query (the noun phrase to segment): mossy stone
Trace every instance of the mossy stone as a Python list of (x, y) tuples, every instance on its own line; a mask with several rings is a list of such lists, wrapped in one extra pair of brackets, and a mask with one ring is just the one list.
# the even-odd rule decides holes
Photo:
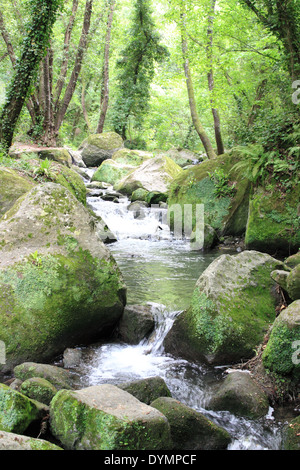
[(2, 167), (4, 168), (0, 168), (0, 218), (13, 206), (17, 199), (33, 188), (36, 183), (32, 181), (28, 178), (23, 177), (15, 170), (6, 168)]
[(283, 439), (284, 450), (292, 451), (296, 450), (300, 450), (300, 416), (298, 416), (289, 423), (284, 430), (284, 434)]
[(169, 422), (171, 431), (171, 435), (173, 443), (173, 449), (180, 450), (219, 450), (226, 449), (231, 440), (229, 433), (199, 412), (172, 398), (166, 397), (160, 397), (152, 402), (150, 406), (157, 409), (166, 416)]
[(298, 251), (300, 244), (300, 231), (298, 206), (300, 198), (300, 189), (299, 184), (292, 190), (283, 197), (281, 193), (276, 188), (275, 182), (269, 189), (259, 186), (254, 188), (250, 199), (249, 210), (249, 215), (245, 237), (245, 243), (247, 248), (272, 254), (277, 253), (281, 256), (285, 256)]
[(92, 176), (92, 182), (105, 182), (110, 184), (114, 186), (124, 177), (134, 170), (134, 167), (132, 166), (121, 164), (111, 159), (107, 159), (109, 160), (105, 160)]
[[(171, 185), (170, 189), (168, 202), (169, 206), (171, 228), (174, 224), (174, 216), (172, 207), (177, 205), (181, 206), (182, 222), (184, 227), (185, 220), (184, 211), (184, 205), (191, 205), (193, 209), (192, 221), (187, 221), (195, 230), (197, 221), (196, 218), (196, 206), (200, 204), (204, 204), (204, 222), (216, 230), (218, 234), (235, 235), (241, 235), (245, 232), (248, 215), (248, 210), (250, 183), (245, 179), (240, 171), (232, 170), (233, 166), (238, 160), (238, 156), (230, 154), (224, 154), (213, 160), (206, 161), (200, 164), (195, 165), (179, 174)], [(213, 177), (216, 172), (222, 172), (228, 180), (228, 193), (218, 193), (216, 184)]]
[(49, 382), (45, 379), (39, 377), (35, 377), (24, 381), (20, 388), (20, 392), (26, 396), (30, 398), (50, 406), (50, 402), (57, 392), (57, 389)]
[(3, 242), (0, 258), (0, 336), (6, 345), (6, 368), (28, 361), (47, 362), (67, 348), (86, 341), (97, 340), (110, 332), (115, 326), (122, 314), (126, 298), (126, 289), (119, 269), (109, 251), (99, 238), (96, 232), (95, 223), (89, 212), (66, 188), (54, 183), (47, 183), (37, 186), (20, 198), (6, 214), (0, 223), (0, 235)]
[(155, 400), (160, 397), (171, 397), (171, 393), (164, 380), (161, 377), (157, 376), (156, 377), (152, 377), (129, 382), (118, 384), (118, 387), (126, 391), (136, 397), (140, 401), (148, 405)]
[(283, 263), (273, 258), (269, 255), (253, 251), (245, 251), (237, 255), (223, 255), (216, 259), (203, 273), (197, 281), (190, 307), (176, 318), (173, 326), (167, 335), (164, 344), (167, 351), (175, 353), (189, 359), (203, 361), (213, 364), (226, 364), (252, 357), (256, 348), (258, 347), (276, 316), (276, 307), (275, 284), (271, 277), (271, 272), (278, 268), (282, 269)]
[(269, 407), (268, 397), (264, 392), (254, 381), (248, 372), (237, 372), (239, 371), (228, 374), (228, 375), (215, 393), (209, 404), (209, 408), (213, 410), (218, 410), (229, 411), (238, 416), (246, 417), (251, 419), (255, 419), (263, 417), (268, 413)]
[(42, 439), (38, 439), (9, 432), (0, 431), (0, 451), (3, 450), (13, 451), (17, 450), (34, 451), (52, 451), (63, 450), (62, 448), (52, 443)]
[(299, 264), (294, 268), (292, 269), (287, 278), (286, 285), (286, 289), (291, 299), (294, 300), (300, 299), (300, 264)]
[(300, 380), (300, 365), (297, 350), (299, 350), (300, 338), (300, 300), (296, 300), (280, 313), (274, 322), (268, 342), (262, 356), (263, 363), (265, 368), (283, 377), (288, 377), (295, 381)]
[(171, 446), (169, 425), (167, 419), (158, 411), (138, 401), (135, 397), (113, 385), (100, 385), (76, 391), (59, 391), (51, 402), (50, 411), (51, 432), (62, 444), (67, 450), (168, 450)]
[(34, 402), (24, 395), (14, 390), (3, 384), (0, 384), (0, 430), (9, 432), (13, 432), (22, 434), (28, 427), (32, 421), (36, 420), (39, 416), (39, 411)]

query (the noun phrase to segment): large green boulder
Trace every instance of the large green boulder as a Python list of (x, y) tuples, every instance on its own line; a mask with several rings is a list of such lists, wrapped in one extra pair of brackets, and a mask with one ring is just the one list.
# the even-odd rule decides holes
[(2, 368), (9, 368), (26, 361), (46, 362), (62, 352), (68, 347), (98, 339), (111, 332), (122, 315), (126, 298), (126, 290), (119, 270), (109, 251), (99, 238), (95, 230), (95, 225), (88, 210), (65, 188), (58, 184), (46, 183), (37, 186), (19, 199), (0, 221), (0, 339), (6, 346), (6, 364)]
[(0, 384), (0, 430), (3, 431), (18, 433), (22, 434), (28, 427), (31, 423), (40, 417), (40, 411), (35, 402), (24, 395), (3, 384)]
[(92, 182), (96, 182), (95, 181), (108, 183), (111, 185), (116, 186), (121, 179), (123, 178), (136, 168), (133, 166), (122, 164), (118, 162), (111, 159), (107, 160), (103, 161), (99, 168), (95, 172), (92, 177)]
[(111, 159), (120, 164), (133, 167), (137, 167), (144, 163), (147, 160), (153, 157), (153, 153), (137, 150), (131, 150), (126, 148), (118, 150), (116, 153), (114, 153)]
[(299, 183), (294, 189), (284, 195), (277, 189), (275, 185), (270, 184), (268, 188), (259, 186), (253, 189), (250, 200), (249, 209), (249, 215), (245, 239), (246, 248), (256, 250), (272, 254), (277, 253), (281, 256), (285, 256), (298, 251), (300, 244), (300, 207), (299, 203), (300, 197), (300, 187)]
[(296, 381), (300, 379), (300, 300), (296, 300), (280, 313), (273, 324), (271, 333), (267, 344), (262, 356), (264, 367), (269, 370), (283, 377), (288, 377)]
[(252, 419), (257, 419), (267, 415), (269, 408), (269, 403), (267, 394), (258, 386), (248, 371), (245, 372), (238, 371), (228, 374), (224, 381), (218, 386), (218, 390), (214, 394), (209, 404), (209, 409), (221, 411), (229, 411), (238, 416), (246, 417)]
[(21, 435), (9, 432), (0, 431), (0, 450), (13, 451), (19, 450), (28, 451), (51, 451), (64, 450), (56, 445), (43, 439), (39, 439)]
[(204, 361), (213, 364), (226, 364), (252, 357), (256, 348), (260, 345), (266, 333), (276, 316), (276, 286), (271, 277), (271, 272), (275, 269), (282, 269), (283, 263), (273, 258), (269, 255), (253, 251), (245, 251), (237, 255), (223, 255), (214, 260), (198, 279), (192, 298), (190, 307), (178, 316), (165, 340), (165, 347), (166, 351), (194, 360)]
[[(233, 170), (233, 166), (238, 160), (237, 156), (229, 154), (224, 154), (213, 160), (209, 160), (183, 171), (177, 176), (171, 186), (168, 200), (171, 226), (173, 228), (176, 223), (174, 220), (174, 208), (181, 208), (178, 216), (182, 221), (185, 233), (188, 235), (191, 228), (195, 230), (199, 224), (197, 220), (196, 211), (197, 205), (204, 205), (204, 224), (210, 226), (220, 235), (241, 235), (245, 232), (248, 215), (250, 184), (243, 176), (242, 172), (238, 170)], [(184, 208), (189, 205), (193, 211), (191, 218), (187, 218)]]
[(229, 433), (199, 412), (172, 398), (166, 397), (160, 397), (152, 402), (150, 406), (157, 409), (166, 416), (170, 424), (171, 434), (173, 445), (173, 449), (180, 450), (223, 450), (227, 448), (231, 440)]
[(99, 385), (76, 391), (59, 391), (51, 402), (50, 411), (50, 418), (51, 432), (62, 444), (65, 449), (73, 450), (170, 450), (170, 429), (167, 419), (158, 411), (141, 402), (130, 394), (113, 385)]
[(87, 167), (98, 167), (104, 160), (112, 158), (113, 154), (119, 149), (123, 148), (124, 144), (122, 139), (117, 133), (111, 132), (105, 132), (100, 134), (93, 134), (88, 136), (82, 143), (79, 148), (83, 161)]
[(36, 184), (28, 178), (23, 177), (15, 170), (3, 167), (0, 167), (0, 218), (12, 207), (17, 199), (31, 189)]
[(183, 172), (183, 171), (174, 161), (167, 157), (163, 156), (158, 156), (147, 160), (140, 166), (123, 179), (117, 184), (116, 189), (122, 193), (130, 195), (136, 190), (141, 188), (149, 192), (167, 193), (170, 185), (177, 176)]

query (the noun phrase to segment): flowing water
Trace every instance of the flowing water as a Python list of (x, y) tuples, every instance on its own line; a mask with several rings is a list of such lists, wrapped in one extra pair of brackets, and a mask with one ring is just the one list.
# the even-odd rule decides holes
[[(87, 203), (92, 207), (96, 214), (100, 215), (117, 238), (117, 242), (110, 244), (109, 247), (121, 270), (128, 290), (127, 304), (150, 304), (156, 323), (155, 333), (148, 339), (135, 346), (115, 342), (95, 345), (82, 350), (82, 361), (79, 371), (86, 386), (104, 383), (119, 383), (154, 376), (163, 377), (171, 392), (173, 397), (207, 416), (213, 421), (227, 429), (233, 438), (228, 450), (280, 450), (282, 423), (275, 419), (271, 407), (267, 416), (259, 420), (249, 420), (237, 417), (228, 412), (214, 412), (209, 410), (208, 403), (215, 387), (226, 368), (211, 368), (165, 354), (163, 346), (163, 341), (177, 315), (188, 306), (196, 281), (208, 265), (223, 252), (218, 250), (205, 254), (198, 251), (191, 251), (188, 240), (173, 239), (168, 227), (162, 223), (164, 209), (146, 210), (143, 218), (134, 218), (134, 214), (127, 209), (130, 202), (126, 197), (120, 198), (119, 203), (106, 201), (99, 197), (90, 196)], [(87, 170), (90, 177), (92, 170)]]

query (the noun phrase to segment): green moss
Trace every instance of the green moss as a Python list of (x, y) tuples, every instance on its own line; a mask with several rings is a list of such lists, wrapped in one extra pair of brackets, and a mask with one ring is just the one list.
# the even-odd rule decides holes
[(38, 415), (38, 410), (32, 401), (17, 391), (11, 389), (4, 384), (0, 384), (0, 430), (22, 434), (33, 420), (37, 419)]
[(57, 392), (57, 390), (51, 383), (44, 379), (39, 377), (35, 377), (24, 381), (21, 385), (20, 390), (21, 393), (30, 398), (39, 402), (49, 405), (51, 401)]
[(250, 200), (249, 211), (249, 216), (245, 240), (246, 246), (251, 249), (269, 253), (279, 252), (283, 254), (287, 254), (297, 251), (300, 244), (300, 224), (299, 220), (298, 207), (300, 196), (300, 188), (297, 188), (283, 196), (274, 186), (267, 190), (261, 187), (256, 187)]
[(292, 420), (286, 428), (284, 434), (284, 450), (300, 450), (300, 441), (299, 437), (300, 433), (300, 416), (298, 416), (298, 417)]
[[(247, 218), (248, 206), (248, 196), (249, 182), (243, 178), (239, 172), (230, 172), (237, 158), (230, 155), (223, 155), (212, 161), (208, 161), (195, 166), (179, 174), (171, 185), (168, 203), (170, 208), (173, 205), (180, 204), (183, 209), (185, 204), (191, 204), (195, 210), (197, 204), (204, 204), (205, 218), (205, 224), (209, 225), (219, 232), (241, 234), (245, 230)], [(223, 194), (218, 192), (218, 183), (211, 177), (217, 172), (228, 175), (228, 188), (231, 190)], [(192, 219), (192, 226), (195, 227), (196, 221), (194, 212)], [(171, 226), (173, 226), (174, 220), (171, 212)], [(232, 186), (236, 186), (236, 190), (232, 191)]]
[(165, 434), (167, 429), (164, 418), (161, 418), (161, 426), (158, 421), (153, 428), (140, 421), (132, 422), (125, 417), (121, 418), (92, 407), (80, 401), (70, 392), (62, 390), (54, 398), (51, 403), (50, 413), (51, 419), (51, 428), (53, 433), (57, 438), (61, 439), (67, 449), (114, 450), (153, 450), (161, 448), (161, 442), (165, 442), (166, 438)]
[(105, 160), (96, 171), (92, 177), (92, 181), (106, 182), (112, 185), (116, 184), (116, 183), (135, 169), (131, 166), (124, 166), (120, 165), (112, 160)]
[(300, 379), (300, 366), (297, 362), (292, 360), (295, 354), (295, 350), (292, 345), (300, 341), (300, 328), (290, 328), (282, 322), (278, 321), (274, 326), (269, 340), (262, 356), (264, 367), (281, 376), (288, 376), (291, 378), (298, 380)]
[(62, 255), (40, 255), (38, 260), (27, 260), (0, 271), (0, 309), (2, 313), (0, 320), (0, 336), (6, 344), (7, 359), (18, 362), (35, 359), (39, 354), (46, 357), (63, 349), (74, 335), (72, 342), (87, 335), (96, 335), (117, 320), (122, 312), (124, 300), (124, 290), (120, 283), (119, 273), (112, 262), (94, 259), (88, 251), (78, 250), (69, 258)]

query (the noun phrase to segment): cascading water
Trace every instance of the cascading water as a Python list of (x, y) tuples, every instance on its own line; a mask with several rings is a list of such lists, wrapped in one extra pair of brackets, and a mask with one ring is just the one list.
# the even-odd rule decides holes
[[(145, 209), (142, 218), (135, 218), (134, 213), (128, 210), (129, 200), (125, 197), (119, 199), (118, 203), (104, 200), (100, 197), (89, 196), (87, 201), (96, 214), (100, 215), (117, 238), (117, 242), (113, 243), (109, 247), (121, 270), (128, 290), (127, 304), (150, 304), (156, 323), (155, 332), (151, 337), (134, 346), (116, 342), (91, 346), (82, 350), (82, 361), (79, 371), (85, 385), (94, 385), (104, 383), (119, 383), (154, 376), (163, 377), (171, 392), (173, 397), (204, 414), (213, 421), (227, 429), (233, 439), (228, 450), (275, 450), (280, 448), (282, 423), (276, 422), (272, 414), (272, 408), (264, 419), (254, 421), (236, 417), (228, 412), (213, 412), (207, 408), (214, 386), (223, 374), (225, 368), (210, 368), (165, 354), (163, 346), (164, 339), (178, 313), (187, 307), (197, 279), (206, 268), (222, 252), (218, 251), (205, 254), (191, 250), (188, 242), (184, 240), (174, 240), (167, 226), (162, 223), (161, 213), (164, 209), (156, 210)], [(93, 170), (89, 169), (87, 173), (89, 178), (92, 174)]]

